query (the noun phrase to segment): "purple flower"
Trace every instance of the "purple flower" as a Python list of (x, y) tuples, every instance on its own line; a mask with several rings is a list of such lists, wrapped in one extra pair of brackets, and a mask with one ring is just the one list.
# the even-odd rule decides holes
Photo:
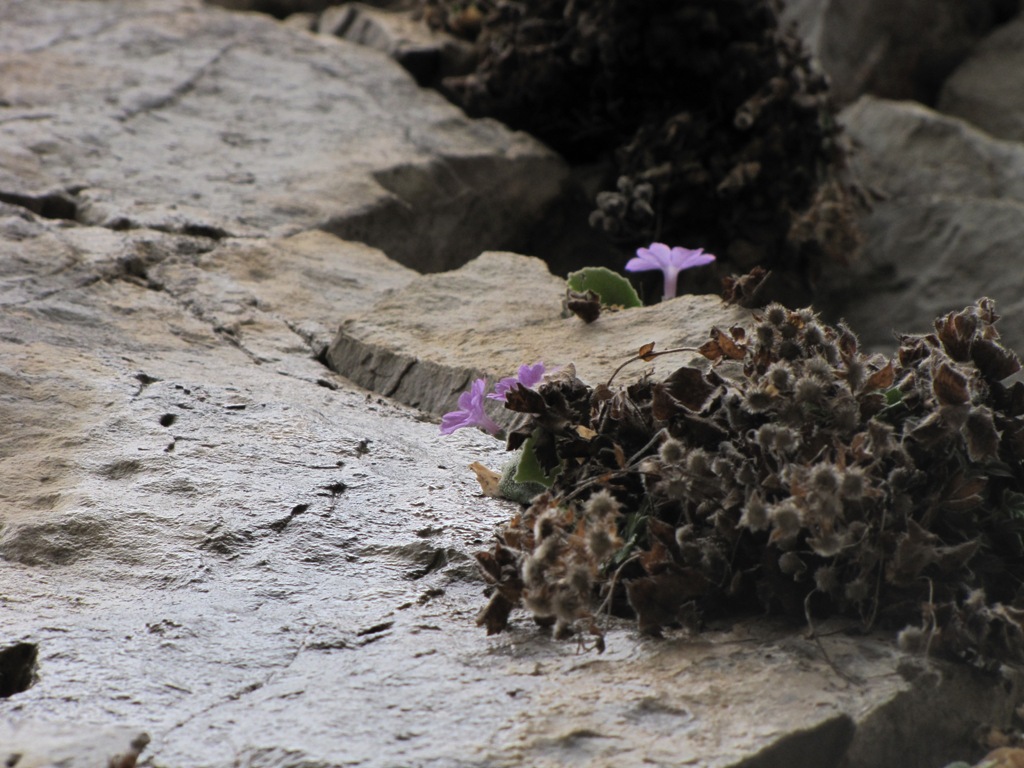
[(545, 371), (544, 362), (538, 362), (533, 365), (521, 365), (517, 376), (503, 378), (495, 385), (494, 392), (487, 395), (488, 398), (504, 402), (508, 393), (518, 384), (530, 389), (542, 381)]
[(678, 247), (670, 248), (664, 243), (653, 243), (647, 248), (639, 248), (636, 252), (637, 256), (629, 261), (625, 267), (626, 271), (633, 272), (660, 269), (664, 275), (664, 300), (676, 296), (678, 275), (681, 271), (711, 263), (716, 257), (710, 254), (705, 254), (702, 248), (694, 250)]
[(500, 426), (487, 416), (484, 410), (484, 393), (487, 387), (486, 379), (476, 379), (472, 384), (470, 390), (461, 394), (458, 400), (459, 409), (443, 415), (440, 429), (441, 434), (448, 435), (460, 428), (478, 426), (493, 435), (500, 431)]

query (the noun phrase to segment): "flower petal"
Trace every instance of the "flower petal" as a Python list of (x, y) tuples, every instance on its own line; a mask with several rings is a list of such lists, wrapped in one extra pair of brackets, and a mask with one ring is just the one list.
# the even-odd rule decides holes
[(703, 247), (693, 250), (680, 247), (672, 248), (671, 257), (672, 264), (680, 271), (691, 268), (708, 264), (716, 260), (714, 255), (704, 253)]

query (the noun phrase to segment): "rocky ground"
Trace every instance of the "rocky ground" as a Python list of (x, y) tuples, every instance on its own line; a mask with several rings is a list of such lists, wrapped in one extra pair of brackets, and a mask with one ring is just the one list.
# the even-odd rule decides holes
[[(550, 640), (521, 617), (507, 635), (487, 638), (474, 621), (485, 600), (472, 558), (515, 506), (481, 494), (467, 464), (501, 465), (502, 445), (480, 432), (440, 438), (436, 421), (475, 375), (509, 375), (522, 362), (575, 363), (583, 377), (597, 379), (647, 341), (688, 345), (748, 315), (711, 297), (687, 298), (585, 324), (560, 316), (561, 283), (537, 259), (513, 254), (566, 194), (569, 169), (541, 144), (490, 121), (471, 121), (388, 57), (400, 47), (349, 22), (386, 51), (310, 31), (318, 16), (285, 20), (179, 0), (0, 0), (0, 712), (0, 755), (8, 766), (133, 765), (210, 767), (467, 765), (935, 766), (976, 753), (979, 728), (1009, 726), (1024, 696), (1017, 671), (994, 675), (902, 657), (889, 637), (853, 637), (830, 625), (820, 641), (756, 618), (656, 641), (639, 637), (628, 622), (612, 626), (604, 655)], [(860, 147), (854, 170), (875, 204), (863, 220), (865, 257), (821, 308), (846, 315), (869, 344), (887, 350), (893, 329), (922, 332), (934, 316), (988, 295), (997, 299), (1007, 345), (1024, 349), (1024, 270), (1019, 268), (1024, 124), (1018, 38), (1024, 21), (1000, 19), (922, 45), (942, 48), (941, 80), (910, 51), (900, 14), (851, 14), (863, 4), (795, 3), (794, 11), (849, 103), (841, 118)], [(862, 45), (827, 45), (843, 29)]]

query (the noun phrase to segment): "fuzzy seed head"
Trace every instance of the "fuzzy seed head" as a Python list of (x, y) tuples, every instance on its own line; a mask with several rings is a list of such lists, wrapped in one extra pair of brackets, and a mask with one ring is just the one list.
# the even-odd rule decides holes
[(841, 479), (841, 475), (834, 465), (827, 463), (821, 463), (814, 466), (809, 473), (809, 483), (811, 490), (820, 495), (825, 496), (834, 496), (839, 490)]
[(592, 519), (600, 519), (617, 516), (620, 512), (621, 508), (621, 504), (605, 488), (591, 495), (587, 501), (584, 508), (585, 514)]
[(820, 380), (807, 376), (803, 376), (797, 380), (794, 390), (794, 398), (798, 403), (808, 405), (815, 405), (821, 400), (823, 393), (823, 387)]
[(824, 334), (820, 326), (816, 324), (808, 324), (804, 331), (804, 343), (809, 347), (815, 347), (821, 345), (825, 342)]
[(791, 340), (796, 338), (799, 329), (794, 325), (787, 323), (779, 327), (779, 332), (781, 337), (786, 340)]
[(815, 572), (814, 577), (817, 590), (822, 593), (829, 594), (833, 592), (839, 585), (839, 579), (837, 571), (834, 567), (828, 566), (820, 566)]
[(808, 376), (816, 378), (822, 381), (827, 382), (834, 379), (834, 372), (832, 367), (826, 359), (820, 356), (816, 355), (807, 360), (804, 365), (804, 373)]
[(765, 309), (765, 319), (772, 325), (778, 327), (783, 325), (788, 320), (788, 311), (780, 304), (772, 302)]
[(791, 501), (787, 500), (771, 507), (769, 513), (769, 517), (774, 528), (782, 536), (796, 535), (799, 531), (800, 527), (800, 515), (795, 505)]
[(768, 380), (775, 389), (781, 392), (787, 391), (791, 384), (792, 378), (789, 366), (779, 363), (774, 363), (767, 369), (767, 376)]
[(756, 414), (762, 413), (769, 409), (773, 402), (774, 398), (767, 390), (760, 388), (753, 388), (747, 392), (743, 402), (744, 407), (749, 413)]
[(761, 323), (756, 326), (755, 332), (758, 343), (763, 347), (771, 347), (774, 341), (775, 335), (775, 331), (773, 326), (767, 323)]
[(843, 475), (840, 487), (840, 492), (843, 498), (854, 501), (862, 499), (865, 495), (867, 488), (867, 484), (864, 472), (860, 468), (852, 467), (846, 470)]
[(681, 465), (685, 458), (686, 453), (684, 444), (670, 436), (664, 440), (659, 450), (659, 457), (664, 464), (669, 465)]
[(767, 529), (770, 522), (768, 508), (761, 496), (755, 492), (751, 496), (744, 507), (739, 524), (746, 527), (752, 531), (758, 531)]
[(794, 429), (787, 427), (781, 427), (776, 430), (774, 438), (774, 447), (777, 453), (783, 455), (793, 453), (799, 449), (801, 442), (799, 433)]
[(602, 526), (590, 529), (587, 534), (587, 548), (595, 560), (600, 563), (612, 554), (621, 546), (622, 542), (616, 534), (614, 528)]
[(695, 449), (688, 454), (687, 461), (687, 471), (693, 475), (698, 476), (702, 476), (708, 474), (710, 467), (710, 462), (708, 453), (702, 449)]
[(846, 379), (851, 391), (855, 392), (859, 390), (864, 383), (866, 370), (863, 361), (856, 359), (850, 359), (846, 365)]
[(785, 552), (780, 557), (778, 563), (780, 570), (787, 575), (793, 576), (795, 580), (800, 580), (807, 568), (807, 566), (796, 552)]
[(795, 360), (801, 357), (804, 351), (800, 343), (794, 339), (785, 339), (779, 344), (778, 351), (780, 357), (786, 360)]

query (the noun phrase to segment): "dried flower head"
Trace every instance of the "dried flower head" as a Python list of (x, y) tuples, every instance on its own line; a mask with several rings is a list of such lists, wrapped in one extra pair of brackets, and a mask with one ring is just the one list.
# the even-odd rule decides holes
[(768, 508), (760, 494), (755, 491), (751, 495), (744, 506), (739, 525), (746, 527), (753, 531), (758, 531), (767, 529), (770, 522)]
[(773, 302), (765, 307), (764, 316), (768, 323), (778, 328), (787, 322), (788, 318), (788, 310), (780, 304)]
[(601, 489), (591, 495), (584, 506), (585, 515), (593, 519), (599, 519), (617, 516), (621, 510), (621, 505), (609, 491), (605, 489)]
[(785, 392), (789, 390), (792, 380), (790, 367), (784, 363), (776, 362), (769, 367), (766, 373), (767, 379), (776, 390), (780, 392)]
[(669, 465), (680, 465), (685, 460), (686, 450), (682, 442), (672, 437), (667, 437), (662, 443), (659, 449), (659, 457), (664, 464)]
[(799, 403), (806, 405), (816, 405), (820, 403), (824, 393), (824, 388), (820, 379), (806, 376), (797, 379), (794, 389), (794, 399)]
[(838, 492), (841, 480), (841, 475), (834, 465), (829, 463), (819, 463), (811, 468), (809, 475), (809, 485), (811, 490), (816, 493), (823, 496), (833, 496)]

